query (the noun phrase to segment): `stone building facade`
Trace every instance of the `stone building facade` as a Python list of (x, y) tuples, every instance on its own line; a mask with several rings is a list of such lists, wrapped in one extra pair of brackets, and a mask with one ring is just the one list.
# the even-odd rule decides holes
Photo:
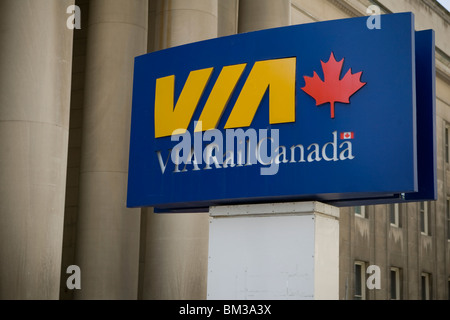
[[(0, 0), (0, 210), (0, 299), (206, 299), (208, 244), (208, 213), (183, 215), (155, 215), (151, 209), (126, 209), (128, 155), (134, 57), (149, 52), (205, 39), (281, 26), (368, 15), (367, 7), (376, 5), (382, 14), (409, 11), (414, 12), (417, 30), (434, 29), (436, 33), (436, 100), (438, 200), (434, 202), (340, 208), (340, 299), (450, 299), (450, 13), (434, 0), (103, 0)], [(82, 275), (82, 290), (69, 290), (66, 285), (68, 265), (79, 265)], [(79, 7), (81, 29), (68, 28), (68, 21), (72, 15), (71, 4)], [(380, 288), (369, 288), (364, 284), (374, 271), (371, 265), (379, 268)]]

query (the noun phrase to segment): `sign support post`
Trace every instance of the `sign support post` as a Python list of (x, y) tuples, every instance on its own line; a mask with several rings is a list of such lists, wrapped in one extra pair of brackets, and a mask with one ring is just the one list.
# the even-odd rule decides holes
[(223, 299), (242, 299), (246, 300), (273, 299), (318, 299), (339, 299), (339, 208), (319, 202), (291, 202), (279, 203), (225, 206), (210, 207), (210, 218), (207, 298), (212, 300)]

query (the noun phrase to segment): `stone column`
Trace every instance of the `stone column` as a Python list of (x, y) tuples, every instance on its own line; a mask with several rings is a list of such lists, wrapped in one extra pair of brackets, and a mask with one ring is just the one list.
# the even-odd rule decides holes
[(71, 76), (72, 44), (73, 32), (65, 26), (69, 16), (66, 12), (67, 7), (73, 4), (74, 0), (48, 1), (22, 0), (1, 0), (0, 5), (0, 188), (0, 299), (59, 299), (65, 190), (67, 158)]
[(217, 37), (218, 11), (218, 0), (149, 0), (150, 13), (149, 16), (149, 51), (159, 50), (188, 43), (204, 40)]
[(239, 24), (238, 29), (239, 33), (247, 32), (277, 27), (290, 25), (290, 16), (291, 0), (239, 0)]
[(136, 299), (138, 287), (139, 237), (140, 209), (126, 209), (127, 181), (134, 57), (145, 53), (147, 42), (147, 22), (148, 0), (96, 0), (90, 1), (89, 14), (84, 111), (82, 134), (79, 210), (75, 259), (81, 270), (81, 289), (75, 292), (75, 299)]
[[(143, 273), (143, 286), (142, 299), (206, 299), (206, 291), (209, 222), (207, 213), (171, 214), (156, 214), (150, 209), (143, 209), (143, 214), (147, 214), (145, 253), (145, 269)], [(174, 0), (170, 1), (160, 0), (150, 0), (149, 27), (149, 51), (163, 49), (169, 47), (217, 37), (217, 0)]]
[(238, 30), (238, 20), (239, 0), (224, 0), (226, 1), (221, 0), (218, 4), (218, 37), (236, 34)]

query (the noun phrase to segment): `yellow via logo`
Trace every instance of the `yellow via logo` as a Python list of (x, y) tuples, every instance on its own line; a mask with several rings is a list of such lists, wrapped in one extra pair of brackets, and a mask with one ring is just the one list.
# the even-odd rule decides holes
[[(296, 57), (258, 61), (254, 65), (238, 97), (224, 128), (227, 129), (250, 126), (257, 110), (265, 93), (269, 89), (269, 123), (273, 124), (295, 122), (295, 95), (296, 73)], [(181, 134), (186, 131), (200, 100), (209, 81), (214, 68), (207, 68), (191, 71), (175, 104), (174, 99), (175, 75), (156, 79), (155, 100), (155, 138), (171, 136), (175, 130)], [(201, 127), (196, 127), (195, 132), (205, 131), (216, 128), (243, 72), (247, 64), (237, 64), (223, 67), (209, 95), (198, 121), (202, 123)]]

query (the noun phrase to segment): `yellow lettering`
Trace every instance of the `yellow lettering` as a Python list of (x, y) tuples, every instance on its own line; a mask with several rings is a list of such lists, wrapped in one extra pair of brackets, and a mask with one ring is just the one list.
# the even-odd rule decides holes
[(272, 124), (280, 123), (295, 122), (295, 87), (296, 57), (291, 58), (275, 59), (256, 62), (245, 83), (225, 126), (225, 129), (250, 126), (252, 121), (264, 95), (269, 87), (269, 122)]
[(201, 129), (199, 125), (195, 128), (195, 132), (204, 131), (216, 128), (221, 118), (227, 104), (245, 68), (246, 64), (238, 64), (240, 65), (225, 66), (222, 70), (212, 90), (201, 114), (199, 120), (202, 124)]
[(174, 94), (175, 76), (171, 76), (160, 78), (156, 80), (155, 100), (155, 107), (154, 111), (155, 121), (155, 137), (158, 138), (172, 135), (173, 131), (178, 130), (180, 134), (184, 133), (187, 129), (205, 88), (210, 78), (213, 68), (208, 68), (190, 72), (188, 77), (176, 104), (174, 108)]
[[(250, 126), (263, 97), (268, 89), (269, 99), (269, 124), (295, 122), (295, 90), (296, 58), (292, 58), (275, 59), (256, 62), (253, 67), (242, 89), (234, 107), (225, 125), (225, 129)], [(207, 68), (190, 72), (185, 84), (175, 106), (174, 105), (174, 96), (175, 76), (173, 75), (157, 79), (155, 94), (155, 138), (171, 136), (176, 129), (177, 134), (185, 133), (212, 74), (213, 68)], [(195, 127), (195, 132), (204, 131), (216, 128), (243, 72), (247, 64), (240, 64), (223, 67), (199, 117), (199, 122), (203, 125)]]

